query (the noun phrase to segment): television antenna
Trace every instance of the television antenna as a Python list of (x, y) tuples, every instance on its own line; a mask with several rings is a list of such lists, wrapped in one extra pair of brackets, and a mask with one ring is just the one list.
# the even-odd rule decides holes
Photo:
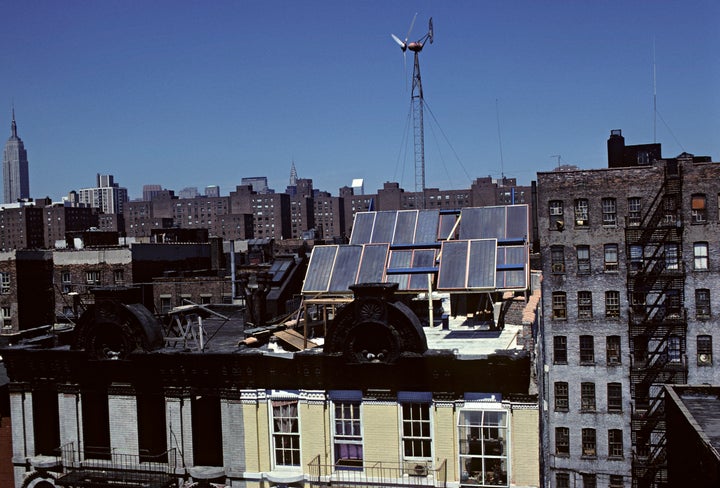
[(410, 27), (404, 41), (391, 33), (391, 37), (401, 48), (405, 59), (407, 49), (414, 53), (414, 64), (412, 81), (411, 102), (414, 126), (415, 184), (415, 192), (419, 197), (418, 208), (425, 209), (425, 165), (424, 142), (424, 123), (423, 119), (424, 107), (424, 101), (419, 62), (419, 54), (428, 40), (432, 45), (434, 36), (432, 17), (429, 20), (427, 33), (416, 41), (408, 42), (417, 16), (417, 12), (411, 22)]

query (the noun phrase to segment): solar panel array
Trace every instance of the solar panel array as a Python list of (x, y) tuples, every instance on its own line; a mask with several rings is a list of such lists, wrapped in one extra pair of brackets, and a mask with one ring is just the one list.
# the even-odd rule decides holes
[(320, 245), (313, 248), (303, 288), (305, 294), (329, 293), (338, 294), (350, 294), (349, 286), (359, 283), (397, 282), (401, 291), (423, 291), (428, 289), (428, 273), (433, 277), (434, 288), (441, 291), (487, 291), (527, 288), (529, 263), (528, 259), (529, 212), (527, 204), (492, 207), (465, 208), (458, 212), (441, 212), (437, 210), (413, 210), (362, 212), (356, 214), (349, 245)]

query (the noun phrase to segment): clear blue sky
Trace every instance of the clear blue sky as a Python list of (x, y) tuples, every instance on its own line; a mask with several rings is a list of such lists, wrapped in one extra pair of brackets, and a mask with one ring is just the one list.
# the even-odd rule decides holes
[(504, 174), (526, 184), (560, 161), (589, 169), (606, 166), (606, 141), (611, 129), (621, 128), (628, 144), (653, 142), (653, 51), (657, 75), (657, 139), (667, 157), (686, 151), (720, 160), (720, 5), (716, 0), (679, 2), (407, 1), (90, 1), (0, 1), (0, 142), (9, 137), (11, 106), (14, 100), (19, 133), (29, 151), (31, 196), (60, 198), (70, 190), (94, 186), (96, 173), (110, 174), (136, 198), (144, 184), (159, 184), (176, 191), (188, 186), (219, 185), (224, 196), (246, 176), (267, 176), (272, 187), (283, 192), (294, 160), (299, 177), (312, 178), (316, 187), (333, 193), (356, 178), (365, 178), (366, 191), (373, 192), (386, 181), (398, 181), (409, 191), (415, 186), (409, 119), (411, 56), (404, 76), (401, 51), (389, 34), (405, 37), (412, 16), (419, 14), (410, 40), (423, 36), (432, 15), (436, 40), (421, 53), (422, 80), (429, 113), (425, 118), (427, 187), (466, 188), (475, 177)]

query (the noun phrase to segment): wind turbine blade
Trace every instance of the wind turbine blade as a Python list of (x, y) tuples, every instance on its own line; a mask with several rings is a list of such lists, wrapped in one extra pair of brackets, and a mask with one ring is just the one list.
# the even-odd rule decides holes
[(408, 33), (405, 39), (406, 44), (409, 38), (415, 22), (418, 14), (416, 12), (411, 22), (410, 27), (408, 31)]
[(391, 34), (392, 38), (394, 39), (397, 44), (399, 44), (403, 51), (406, 49), (406, 46), (404, 42), (395, 35), (393, 34)]

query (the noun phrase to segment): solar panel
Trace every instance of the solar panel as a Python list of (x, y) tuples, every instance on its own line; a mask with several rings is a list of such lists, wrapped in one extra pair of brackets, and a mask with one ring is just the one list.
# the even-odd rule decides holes
[(506, 237), (510, 239), (527, 239), (529, 234), (528, 230), (529, 226), (529, 205), (514, 205), (507, 207), (507, 228)]
[(357, 245), (352, 245), (348, 246), (342, 246), (338, 249), (328, 291), (341, 293), (350, 291), (349, 287), (355, 283), (355, 279), (357, 275), (363, 248)]
[(372, 232), (371, 243), (391, 243), (396, 221), (397, 213), (396, 211), (383, 211), (381, 212), (377, 212)]
[(315, 246), (312, 251), (306, 275), (305, 283), (303, 285), (303, 293), (310, 292), (326, 292), (329, 287), (329, 282), (334, 264), (336, 254), (339, 246), (335, 245), (328, 245), (326, 246)]
[[(432, 249), (419, 249), (413, 251), (412, 268), (425, 268), (434, 267), (435, 265), (436, 250)], [(410, 274), (408, 289), (413, 290), (427, 290), (428, 286), (427, 279), (427, 274)]]
[(499, 289), (523, 289), (527, 288), (527, 250), (525, 246), (506, 246), (498, 248), (497, 261), (497, 282), (496, 287)]
[(419, 212), (417, 222), (414, 240), (414, 244), (425, 244), (437, 242), (438, 236), (438, 227), (440, 216), (438, 210), (424, 210)]
[[(412, 258), (413, 250), (402, 250), (400, 251), (391, 251), (388, 268), (410, 268), (412, 263)], [(407, 290), (410, 276), (409, 274), (386, 275), (386, 282), (394, 282), (399, 284), (398, 288), (401, 290)]]
[(375, 212), (358, 212), (355, 216), (350, 242), (350, 244), (362, 244), (369, 243), (371, 238), (376, 214)]
[(505, 207), (483, 207), (481, 208), (465, 208), (461, 210), (461, 217), (459, 237), (460, 240), (468, 239), (505, 238), (505, 232), (506, 212)]
[(438, 275), (438, 289), (451, 290), (455, 289), (458, 290), (465, 288), (467, 272), (468, 241), (446, 241), (442, 243), (441, 254), (441, 260)]
[(469, 243), (467, 285), (467, 289), (491, 289), (495, 287), (496, 273), (496, 261), (497, 239), (487, 239), (485, 240), (471, 240)]
[(384, 274), (389, 246), (386, 244), (381, 244), (377, 245), (371, 244), (363, 246), (363, 252), (357, 276), (357, 283), (378, 283), (383, 282)]
[(414, 240), (418, 215), (418, 210), (411, 210), (409, 211), (398, 211), (397, 216), (396, 223), (392, 242), (395, 244), (412, 244)]
[(439, 228), (437, 238), (441, 240), (452, 239), (454, 238), (457, 232), (451, 235), (452, 230), (455, 225), (457, 219), (457, 215), (453, 214), (443, 214), (439, 216)]

